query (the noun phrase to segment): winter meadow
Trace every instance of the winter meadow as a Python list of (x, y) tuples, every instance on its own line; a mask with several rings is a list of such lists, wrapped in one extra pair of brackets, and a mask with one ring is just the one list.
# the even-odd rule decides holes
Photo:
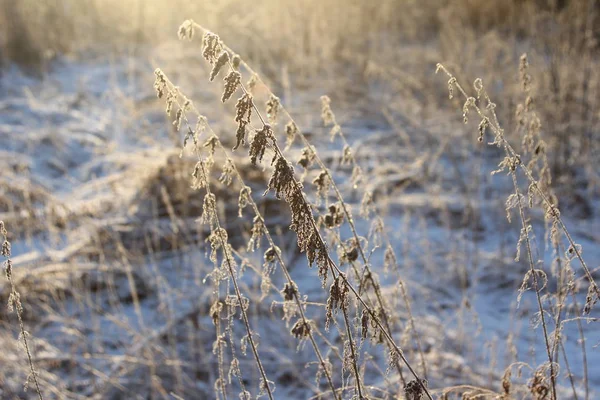
[(0, 0), (0, 399), (209, 399), (412, 400), (479, 399), (592, 400), (600, 397), (600, 4), (597, 0), (257, 0), (251, 3), (231, 0)]

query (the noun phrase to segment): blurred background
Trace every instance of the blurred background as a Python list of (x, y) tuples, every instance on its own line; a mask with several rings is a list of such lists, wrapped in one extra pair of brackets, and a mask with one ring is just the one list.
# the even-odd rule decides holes
[[(386, 0), (375, 3), (360, 1), (257, 1), (250, 3), (223, 0), (211, 2), (124, 0), (72, 0), (2, 0), (0, 59), (4, 68), (16, 64), (35, 74), (47, 72), (55, 59), (69, 55), (81, 58), (100, 55), (147, 57), (149, 50), (172, 38), (174, 30), (185, 19), (193, 19), (217, 33), (246, 59), (260, 66), (260, 72), (280, 82), (282, 68), (296, 79), (351, 77), (357, 91), (374, 86), (381, 103), (399, 101), (412, 104), (411, 114), (427, 117), (444, 105), (445, 89), (432, 75), (436, 62), (442, 62), (453, 70), (459, 80), (469, 82), (480, 76), (506, 118), (510, 118), (522, 95), (516, 75), (520, 54), (527, 52), (535, 81), (536, 109), (540, 114), (549, 144), (555, 178), (567, 185), (586, 182), (597, 188), (598, 179), (591, 154), (598, 154), (598, 140), (593, 140), (598, 121), (598, 71), (596, 67), (600, 35), (598, 2), (593, 0), (500, 0), (492, 2), (481, 0)], [(387, 88), (390, 93), (380, 93)]]
[[(208, 82), (208, 69), (201, 57), (200, 36), (189, 42), (177, 40), (178, 27), (188, 18), (215, 32), (259, 73), (295, 117), (334, 172), (356, 216), (364, 190), (372, 191), (401, 261), (397, 272), (377, 271), (403, 323), (409, 312), (397, 304), (399, 275), (409, 289), (417, 327), (423, 338), (431, 388), (443, 388), (467, 383), (501, 392), (504, 369), (518, 360), (536, 367), (545, 361), (539, 327), (535, 328), (535, 299), (527, 294), (517, 309), (517, 293), (528, 265), (513, 261), (521, 225), (506, 221), (506, 198), (513, 192), (511, 179), (502, 174), (490, 176), (504, 156), (499, 148), (478, 142), (478, 118), (463, 124), (463, 97), (448, 98), (448, 77), (434, 72), (441, 61), (472, 94), (474, 79), (482, 78), (509, 141), (521, 152), (525, 130), (536, 129), (546, 144), (532, 151), (547, 154), (553, 190), (564, 217), (591, 268), (600, 266), (600, 2), (596, 0), (258, 0), (253, 2), (161, 0), (0, 0), (0, 216), (10, 233), (15, 271), (42, 385), (48, 398), (214, 398), (216, 359), (212, 347), (216, 331), (208, 312), (215, 293), (203, 280), (213, 268), (205, 257), (207, 229), (199, 224), (203, 195), (189, 187), (195, 159), (180, 154), (182, 140), (153, 91), (154, 71), (158, 67), (194, 101), (227, 146), (236, 143), (231, 104), (220, 103), (221, 84)], [(309, 346), (297, 353), (298, 342), (281, 319), (281, 273), (271, 277), (274, 287), (264, 296), (261, 285), (262, 253), (245, 251), (252, 216), (237, 217), (238, 191), (216, 180), (222, 172), (216, 168), (214, 180), (221, 213), (240, 261), (248, 262), (242, 285), (252, 300), (252, 320), (261, 337), (266, 367), (279, 387), (278, 398), (310, 398), (320, 392), (313, 379), (317, 369)], [(287, 223), (287, 208), (270, 196), (261, 197), (269, 171), (250, 166), (242, 155), (239, 160), (257, 201), (270, 222), (303, 293), (322, 306), (327, 296), (297, 250)], [(600, 390), (600, 337), (595, 323), (584, 326), (572, 321), (564, 331), (566, 353), (577, 354), (570, 364), (575, 393), (590, 399)], [(31, 398), (22, 388), (29, 371), (17, 338), (17, 318), (0, 306), (0, 366), (0, 398)], [(367, 177), (357, 190), (351, 183), (352, 172), (339, 161), (343, 145), (332, 141), (320, 118), (320, 95), (326, 95)], [(548, 293), (556, 290), (564, 249), (552, 249), (547, 240), (549, 228), (539, 207), (530, 213), (535, 232), (535, 255), (551, 276)], [(386, 351), (376, 346), (363, 348), (367, 383), (386, 390), (388, 398), (396, 398), (398, 377), (385, 375)], [(587, 289), (580, 270), (573, 265), (575, 294), (569, 317), (576, 318)], [(526, 104), (528, 95), (541, 125), (520, 127), (519, 104)], [(257, 395), (258, 379), (251, 356), (239, 357), (250, 390)], [(321, 338), (334, 363), (339, 337), (333, 329)], [(522, 89), (521, 54), (528, 56), (531, 91)], [(413, 360), (418, 352), (408, 332), (397, 332)], [(371, 221), (356, 219), (362, 235), (373, 243)], [(306, 312), (322, 326), (324, 310), (318, 304)], [(373, 249), (373, 265), (382, 265), (383, 249)], [(303, 150), (297, 142), (288, 152), (295, 161)], [(0, 280), (0, 299), (8, 299), (7, 282)], [(560, 387), (571, 387), (567, 373), (561, 370)], [(513, 378), (526, 388), (531, 372)], [(256, 99), (267, 100), (267, 91), (258, 87)], [(244, 334), (238, 325), (231, 328), (238, 339)], [(387, 398), (373, 389), (372, 398)]]

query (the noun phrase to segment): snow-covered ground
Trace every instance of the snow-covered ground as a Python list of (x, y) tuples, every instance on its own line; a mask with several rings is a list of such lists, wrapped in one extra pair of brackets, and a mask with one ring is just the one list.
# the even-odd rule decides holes
[[(25, 309), (25, 323), (33, 342), (33, 354), (47, 398), (173, 398), (171, 394), (188, 399), (213, 398), (219, 362), (212, 348), (217, 333), (208, 311), (214, 299), (212, 282), (204, 279), (213, 268), (206, 256), (206, 229), (196, 221), (202, 211), (202, 195), (188, 187), (195, 160), (179, 157), (181, 137), (173, 131), (152, 88), (154, 68), (165, 60), (158, 57), (152, 62), (100, 58), (85, 62), (61, 60), (43, 80), (34, 80), (13, 69), (6, 72), (0, 82), (0, 217), (9, 229), (17, 284)], [(546, 360), (541, 327), (531, 327), (538, 306), (532, 290), (525, 293), (517, 309), (518, 289), (528, 266), (514, 259), (520, 229), (517, 216), (507, 223), (504, 202), (513, 189), (509, 176), (488, 174), (501, 159), (497, 150), (465, 145), (461, 134), (448, 135), (436, 122), (406, 129), (414, 148), (408, 149), (401, 135), (385, 122), (358, 109), (347, 109), (333, 107), (368, 177), (364, 185), (373, 190), (397, 254), (401, 256), (398, 271), (383, 272), (383, 249), (374, 250), (370, 261), (383, 283), (383, 290), (405, 325), (406, 311), (399, 298), (397, 278), (404, 280), (412, 299), (412, 309), (424, 348), (431, 389), (463, 384), (488, 387), (501, 392), (501, 376), (508, 365), (519, 360), (535, 368)], [(259, 334), (261, 356), (270, 379), (276, 382), (276, 398), (309, 398), (319, 391), (313, 379), (318, 367), (310, 345), (291, 336), (282, 315), (281, 298), (276, 290), (261, 300), (261, 277), (249, 266), (243, 274), (242, 288), (251, 300), (249, 311), (252, 328)], [(285, 222), (287, 207), (268, 196), (262, 197), (267, 172), (248, 168), (248, 181), (256, 185), (255, 198), (266, 214), (302, 294), (320, 305), (307, 305), (307, 315), (323, 327), (325, 294), (314, 269), (308, 269)], [(369, 238), (370, 222), (358, 218), (362, 187), (352, 189), (347, 168), (338, 164), (340, 143), (331, 143), (319, 119), (318, 96), (325, 90), (294, 91), (294, 110), (324, 159), (328, 159), (353, 210), (360, 235)], [(23, 351), (18, 345), (16, 316), (0, 308), (0, 365), (14, 366), (0, 369), (0, 398), (24, 396), (21, 389), (28, 372)], [(163, 69), (200, 106), (225, 142), (232, 143), (235, 126), (217, 117), (225, 114), (204, 71), (177, 73), (177, 56)], [(593, 214), (582, 220), (563, 210), (566, 223), (591, 269), (600, 267), (600, 199), (589, 199)], [(252, 215), (237, 218), (237, 193), (214, 181), (232, 243), (256, 269), (262, 268), (262, 252), (243, 252)], [(361, 348), (366, 385), (397, 391), (394, 374), (389, 382), (373, 365), (386, 370), (386, 351), (367, 342)], [(591, 398), (600, 393), (600, 333), (595, 322), (583, 321)], [(583, 398), (581, 347), (577, 322), (567, 322), (561, 335), (579, 396)], [(544, 260), (543, 269), (549, 271), (552, 251), (546, 248), (542, 215), (533, 209), (536, 259)], [(258, 393), (258, 374), (250, 352), (244, 355), (236, 348), (245, 385), (254, 394)], [(322, 333), (332, 346), (322, 347), (338, 372), (341, 364), (335, 349), (344, 351), (337, 329)], [(419, 366), (415, 345), (406, 332), (394, 332), (404, 345), (407, 357)], [(572, 394), (561, 354), (560, 389), (568, 399)], [(245, 332), (236, 318), (232, 333), (238, 346)], [(586, 281), (579, 278), (579, 308), (585, 303)], [(513, 381), (524, 383), (533, 373), (524, 366), (522, 379), (513, 369)], [(271, 279), (277, 289), (283, 288), (283, 276), (277, 271)], [(229, 390), (235, 398), (240, 386), (234, 376)], [(8, 284), (0, 280), (0, 298), (7, 298)], [(228, 371), (232, 346), (225, 348), (225, 367)], [(577, 278), (584, 276), (575, 259), (572, 264)], [(386, 396), (373, 388), (374, 398)]]

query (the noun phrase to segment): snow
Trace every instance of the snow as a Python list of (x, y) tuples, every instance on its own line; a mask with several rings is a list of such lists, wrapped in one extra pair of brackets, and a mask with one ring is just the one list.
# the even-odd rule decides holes
[[(40, 82), (10, 68), (0, 81), (0, 155), (1, 159), (0, 216), (11, 233), (16, 280), (26, 308), (26, 325), (33, 338), (35, 358), (43, 385), (58, 398), (145, 398), (149, 392), (172, 392), (185, 398), (212, 398), (218, 362), (212, 351), (216, 331), (208, 312), (213, 300), (212, 280), (204, 281), (212, 266), (206, 257), (205, 228), (198, 227), (201, 194), (178, 198), (176, 190), (167, 194), (184, 210), (174, 226), (155, 187), (175, 188), (189, 177), (194, 160), (180, 159), (159, 100), (152, 93), (153, 65), (140, 61), (95, 59), (84, 62), (64, 59)], [(433, 136), (436, 146), (408, 152), (392, 128), (380, 121), (357, 121), (350, 109), (341, 123), (350, 142), (358, 147), (357, 157), (371, 176), (365, 186), (374, 191), (400, 261), (399, 271), (381, 271), (383, 253), (380, 248), (371, 254), (371, 264), (383, 282), (383, 291), (404, 319), (406, 312), (399, 298), (397, 281), (400, 276), (410, 293), (417, 327), (426, 348), (430, 388), (459, 384), (482, 385), (498, 389), (504, 368), (518, 359), (535, 367), (547, 360), (540, 327), (530, 327), (538, 306), (533, 291), (526, 292), (517, 308), (517, 291), (528, 266), (513, 260), (519, 233), (518, 221), (506, 222), (504, 200), (512, 190), (509, 176), (488, 176), (499, 160), (494, 150), (457, 149)], [(310, 343), (300, 345), (288, 334), (276, 293), (259, 302), (260, 276), (248, 269), (242, 275), (242, 290), (251, 297), (250, 321), (258, 336), (267, 374), (277, 382), (276, 398), (308, 398), (316, 392), (313, 378), (317, 368)], [(308, 121), (323, 159), (330, 160), (338, 182), (353, 209), (360, 235), (369, 237), (370, 223), (357, 217), (361, 198), (348, 181), (351, 171), (337, 163), (339, 142), (331, 143), (313, 108), (299, 104), (319, 101), (299, 94), (295, 102), (300, 121)], [(1, 311), (0, 362), (19, 365), (11, 372), (0, 373), (0, 397), (18, 394), (27, 372), (20, 349), (15, 344), (16, 318)], [(276, 235), (290, 264), (293, 278), (310, 301), (323, 303), (327, 300), (315, 273), (295, 250), (294, 238), (283, 223)], [(564, 220), (592, 270), (600, 265), (600, 215), (578, 220), (565, 212)], [(209, 86), (197, 83), (198, 76), (184, 74), (171, 78), (204, 102), (219, 130), (230, 136), (232, 128), (213, 116), (222, 113)], [(600, 333), (595, 322), (584, 322), (591, 389), (600, 393)], [(583, 396), (581, 355), (577, 323), (566, 322), (562, 336), (579, 393)], [(534, 211), (536, 254), (547, 270), (552, 251), (545, 249), (542, 215)], [(236, 348), (248, 389), (256, 395), (258, 378), (250, 352), (245, 356)], [(232, 193), (225, 220), (235, 232), (247, 227), (251, 218), (237, 219), (237, 193)], [(287, 210), (257, 189), (253, 192), (269, 214), (284, 221)], [(360, 349), (385, 371), (385, 351), (367, 342)], [(384, 377), (367, 367), (367, 385), (388, 388)], [(587, 287), (576, 259), (572, 264), (582, 287), (576, 299), (582, 308)], [(414, 342), (395, 332), (407, 347), (407, 355), (418, 365)], [(323, 306), (307, 306), (307, 314), (323, 325)], [(333, 328), (323, 335), (342, 351), (339, 333)], [(561, 369), (559, 382), (566, 397), (571, 395), (565, 369)], [(263, 259), (259, 253), (244, 255), (260, 268)], [(237, 321), (233, 329), (238, 342), (245, 333)], [(283, 287), (283, 277), (277, 272), (271, 279), (278, 288)], [(0, 282), (0, 295), (7, 297), (7, 282)], [(506, 343), (510, 340), (515, 347), (516, 358)], [(416, 138), (412, 145), (423, 146), (422, 138)], [(244, 237), (232, 238), (241, 248)], [(173, 178), (168, 172), (179, 171), (182, 176)], [(469, 180), (476, 177), (481, 181), (475, 187)], [(150, 379), (148, 370), (163, 378)], [(597, 210), (600, 199), (590, 199)], [(240, 389), (235, 380), (229, 391)]]

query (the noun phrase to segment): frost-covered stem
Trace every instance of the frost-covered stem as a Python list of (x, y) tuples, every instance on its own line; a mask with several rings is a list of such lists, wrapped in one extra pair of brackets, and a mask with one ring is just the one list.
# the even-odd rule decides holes
[[(329, 371), (312, 332), (312, 328), (309, 328), (308, 335), (316, 355), (325, 375), (329, 385), (334, 394), (336, 393), (334, 385)], [(276, 246), (263, 217), (259, 210), (258, 206), (252, 197), (249, 196), (248, 201), (251, 206), (256, 217), (258, 218), (265, 228), (263, 231), (271, 248), (275, 248)], [(306, 326), (310, 326), (304, 312), (303, 305), (300, 298), (300, 294), (298, 290), (294, 290), (293, 296), (300, 314), (303, 322)], [(283, 272), (287, 282), (290, 285), (294, 285), (288, 268), (279, 252), (276, 251), (275, 254)], [(230, 159), (234, 168), (234, 172), (238, 180), (242, 187), (246, 186), (242, 176), (233, 161), (228, 155), (220, 140), (219, 139), (218, 144), (229, 161)]]
[[(312, 332), (312, 328), (309, 328), (309, 338), (330, 387), (333, 393), (337, 393), (329, 371)], [(252, 197), (248, 195), (248, 201), (252, 208), (255, 215), (261, 222), (265, 228), (263, 232), (270, 246), (274, 248), (276, 247), (272, 236), (266, 226), (266, 222), (259, 210), (258, 206)], [(221, 149), (227, 160), (230, 161), (237, 179), (242, 187), (247, 186), (237, 167), (220, 140), (207, 122), (207, 127), (217, 139), (217, 144)], [(288, 284), (294, 285), (289, 270), (280, 254), (276, 250), (275, 255), (281, 267)], [(301, 316), (303, 322), (306, 326), (310, 326), (309, 322), (305, 315), (299, 292), (295, 289), (294, 294), (294, 299)], [(201, 113), (197, 109), (194, 104), (190, 102), (189, 108), (196, 116), (201, 117)], [(173, 83), (165, 76), (166, 83), (173, 89), (174, 87)], [(181, 114), (185, 119), (186, 123), (189, 125), (185, 111)], [(176, 100), (178, 107), (183, 110), (178, 100)]]
[(6, 276), (10, 286), (10, 297), (9, 301), (15, 301), (14, 308), (18, 318), (20, 333), (26, 353), (31, 375), (30, 375), (34, 382), (37, 395), (40, 400), (44, 400), (42, 394), (38, 380), (36, 371), (34, 367), (33, 359), (27, 338), (28, 333), (26, 332), (22, 315), (23, 310), (20, 300), (20, 296), (16, 289), (14, 281), (12, 277), (12, 264), (10, 248), (10, 244), (8, 240), (8, 234), (3, 221), (0, 221), (0, 234), (3, 238), (1, 254), (6, 258), (5, 264), (6, 272)]
[[(223, 349), (224, 343), (221, 342), (221, 326), (220, 315), (215, 321), (216, 338), (218, 347), (217, 352), (218, 366), (219, 384), (218, 386), (224, 399), (227, 400), (227, 396), (225, 383), (224, 364), (223, 354), (224, 350)], [(217, 292), (217, 302), (218, 300), (218, 290)]]
[[(247, 314), (244, 308), (244, 302), (240, 291), (231, 260), (227, 253), (227, 247), (228, 243), (224, 240), (221, 235), (217, 235), (219, 239), (220, 243), (227, 266), (238, 301), (246, 330), (248, 335), (248, 339), (251, 345), (252, 351), (262, 378), (264, 387), (265, 388), (270, 399), (273, 400), (273, 397), (266, 374), (258, 353), (257, 347), (252, 336), (252, 332)], [(215, 214), (214, 223), (216, 229), (220, 231), (222, 229), (218, 218)], [(206, 181), (206, 189), (207, 195), (211, 195), (210, 184)], [(208, 176), (203, 163), (201, 163), (202, 172), (204, 176)]]
[[(224, 350), (223, 349), (224, 343), (221, 342), (221, 322), (220, 313), (217, 309), (217, 318), (213, 319), (215, 327), (216, 336), (217, 344), (217, 353), (218, 371), (219, 381), (218, 388), (219, 389), (215, 388), (217, 400), (218, 400), (219, 395), (218, 391), (220, 390), (224, 400), (227, 400), (227, 396), (225, 382), (224, 365), (223, 354)], [(215, 301), (218, 302), (219, 300), (220, 284), (220, 280), (216, 279), (215, 282), (215, 288), (214, 292), (215, 296)]]
[(401, 290), (402, 296), (405, 302), (409, 319), (410, 326), (412, 331), (415, 336), (415, 340), (417, 344), (418, 352), (419, 352), (423, 368), (423, 373), (424, 379), (427, 379), (427, 368), (421, 341), (420, 336), (417, 331), (413, 315), (411, 309), (410, 301), (408, 297), (408, 294), (404, 285), (404, 282), (400, 279), (399, 284)]
[[(364, 264), (362, 276), (359, 282), (359, 294), (362, 293), (363, 282), (366, 274), (372, 284), (379, 304), (383, 310), (387, 310), (381, 292), (379, 283), (375, 281), (374, 275), (371, 270), (352, 217), (348, 209), (345, 201), (329, 170), (316, 152), (314, 152), (315, 160), (319, 166), (325, 173), (335, 193), (337, 199), (340, 203), (353, 235), (357, 244), (358, 249)], [(242, 59), (240, 62), (248, 72), (254, 76), (258, 77), (258, 81), (268, 88), (264, 83), (256, 72)], [(291, 122), (295, 124), (295, 120), (283, 105), (281, 105), (281, 111)], [(310, 143), (302, 131), (298, 129), (297, 133), (306, 146), (310, 146)], [(253, 108), (264, 126), (266, 122), (256, 105), (252, 103)], [(387, 315), (384, 311), (383, 316), (383, 321), (387, 330), (391, 332), (391, 328), (388, 319)], [(403, 382), (404, 379), (400, 365), (396, 362), (396, 368)], [(228, 52), (233, 53), (232, 49), (223, 43), (223, 48)], [(239, 84), (245, 94), (249, 94), (243, 84)], [(204, 31), (203, 27), (195, 23), (193, 25)], [(281, 150), (279, 149), (278, 154), (283, 157)], [(233, 70), (233, 65), (228, 61), (231, 69)], [(271, 94), (273, 93), (268, 89)]]
[[(327, 265), (341, 276), (344, 284), (353, 294), (356, 298), (366, 309), (379, 329), (393, 347), (391, 351), (396, 354), (401, 358), (415, 378), (421, 388), (430, 400), (433, 400), (423, 381), (419, 377), (406, 358), (400, 348), (394, 341), (390, 333), (385, 329), (374, 311), (365, 301), (359, 293), (348, 280), (332, 259), (330, 255), (325, 242), (321, 235), (313, 217), (309, 218), (315, 240), (317, 240), (319, 248), (324, 249), (323, 254)], [(299, 194), (304, 210), (311, 210), (309, 203), (306, 199), (305, 194), (302, 189), (302, 186), (296, 178), (292, 176), (292, 184), (296, 193)], [(274, 155), (287, 163), (288, 161), (283, 155), (282, 151), (274, 138), (271, 145), (276, 154)], [(252, 107), (258, 115), (263, 125), (263, 129), (267, 126), (266, 122), (256, 106), (252, 101)], [(190, 20), (186, 22), (203, 31), (207, 31), (203, 27)], [(241, 88), (245, 95), (249, 94), (242, 82), (237, 82), (237, 85)], [(236, 71), (228, 56), (226, 58), (231, 70)], [(230, 48), (222, 44), (223, 49), (229, 52), (233, 53)], [(241, 60), (242, 65), (247, 66), (245, 62)], [(247, 70), (252, 71), (249, 66)]]
[(581, 312), (577, 298), (575, 292), (571, 290), (571, 296), (573, 300), (574, 307), (576, 318), (575, 318), (578, 329), (580, 339), (579, 340), (581, 346), (582, 352), (583, 375), (583, 379), (585, 391), (585, 400), (589, 400), (589, 387), (588, 370), (588, 366), (586, 344), (586, 338), (584, 333), (584, 329), (582, 323), (582, 318)]
[[(573, 399), (578, 400), (577, 392), (575, 386), (573, 375), (571, 372), (571, 369), (568, 360), (567, 354), (565, 349), (564, 344), (561, 339), (560, 346), (564, 360), (567, 371), (567, 375), (573, 392)], [(587, 391), (586, 394), (587, 396)]]
[[(235, 274), (232, 261), (228, 254), (227, 247), (228, 244), (219, 233), (217, 236), (219, 241), (231, 280), (233, 284), (235, 293), (239, 304), (243, 320), (255, 360), (263, 382), (260, 389), (264, 386), (270, 400), (273, 400), (273, 397), (266, 374), (258, 353), (257, 347), (252, 336), (252, 332), (247, 314), (244, 308), (244, 303)], [(218, 215), (215, 214), (213, 223), (209, 221), (211, 232), (222, 230), (219, 220)], [(178, 106), (182, 112), (182, 117), (186, 125), (190, 131), (192, 130), (188, 118), (183, 111), (183, 107), (177, 102)], [(203, 176), (209, 177), (203, 162), (199, 163)], [(212, 194), (210, 188), (210, 184), (207, 180), (205, 188), (207, 196)], [(196, 153), (200, 161), (202, 161), (198, 148), (196, 147)]]
[[(352, 353), (352, 362), (353, 366), (360, 399), (363, 399), (362, 393), (360, 387), (360, 376), (358, 370), (357, 359), (355, 355), (354, 346), (350, 325), (347, 316), (346, 310), (344, 308), (344, 319), (350, 342)], [(267, 125), (266, 121), (262, 116), (260, 111), (252, 101), (252, 106), (261, 121), (263, 127)], [(302, 193), (302, 198), (305, 204), (309, 204), (307, 203), (304, 193), (295, 178), (293, 178), (294, 184), (299, 193)], [(282, 158), (285, 159), (281, 150), (275, 140), (273, 142), (273, 147), (277, 155)], [(314, 218), (312, 218), (313, 227), (320, 240), (323, 247), (326, 247), (324, 241), (320, 235), (317, 227), (314, 223)], [(243, 84), (240, 82), (240, 87), (244, 93), (244, 94), (249, 95), (249, 93)], [(235, 70), (230, 60), (228, 62), (232, 71)], [(340, 275), (341, 271), (335, 267)], [(344, 281), (349, 284), (345, 277), (344, 276)], [(336, 274), (332, 268), (332, 273)], [(328, 254), (328, 258), (330, 259)]]
[[(419, 384), (424, 392), (430, 400), (433, 400), (430, 393), (408, 361), (400, 348), (395, 342), (388, 331), (382, 324), (374, 311), (365, 301), (360, 294), (348, 280), (333, 260), (327, 251), (326, 253), (328, 265), (340, 275), (345, 284), (357, 299), (369, 313), (371, 317), (386, 338), (389, 344), (393, 347), (393, 351), (400, 357)], [(311, 223), (317, 239), (322, 247), (326, 248), (326, 244), (319, 230), (313, 217)], [(303, 202), (308, 205), (305, 195), (298, 180), (294, 177), (292, 182), (298, 192), (302, 194)], [(278, 157), (287, 160), (284, 156), (282, 151), (276, 141), (273, 141), (273, 149)], [(265, 121), (257, 107), (253, 104), (253, 108), (258, 115), (263, 125), (267, 125)], [(243, 84), (239, 85), (246, 95), (248, 92)]]
[(557, 400), (556, 389), (556, 378), (554, 372), (554, 364), (547, 329), (544, 310), (540, 294), (540, 288), (534, 261), (531, 249), (528, 226), (525, 216), (517, 181), (515, 170), (515, 166), (511, 165), (509, 168), (512, 179), (515, 192), (517, 199), (518, 208), (523, 232), (522, 234), (525, 235), (525, 241), (528, 260), (534, 284), (534, 288), (535, 292), (542, 325), (546, 350), (549, 363), (551, 383), (552, 385), (552, 398)]
[[(379, 285), (374, 281), (374, 277), (371, 271), (358, 237), (355, 225), (346, 208), (346, 205), (337, 186), (319, 157), (315, 154), (315, 159), (327, 174), (335, 191), (337, 197), (349, 222), (354, 238), (360, 244), (358, 246), (364, 265), (363, 273), (359, 283), (359, 289), (362, 289), (362, 284), (366, 273), (373, 285), (379, 305), (385, 310), (385, 306)], [(404, 287), (403, 281), (399, 278), (399, 283), (402, 289), (402, 296), (406, 307), (410, 322), (411, 329), (417, 343), (417, 347), (422, 361), (423, 367), (424, 378), (427, 379), (427, 371), (425, 359), (420, 338), (415, 326), (414, 319), (411, 309), (409, 296)], [(376, 207), (374, 207), (373, 213), (380, 222), (382, 227), (382, 234), (387, 248), (390, 249), (395, 260), (398, 260), (386, 230), (384, 221), (380, 216)], [(338, 134), (342, 140), (344, 145), (350, 147), (349, 143), (343, 131), (340, 127)], [(305, 135), (299, 129), (299, 134), (306, 145), (310, 145)], [(360, 167), (354, 156), (350, 160), (354, 167)], [(340, 126), (337, 122), (334, 114), (332, 111), (331, 116), (334, 125)], [(387, 315), (384, 314), (384, 322), (390, 331)], [(397, 363), (397, 368), (404, 382), (401, 370)], [(291, 118), (283, 106), (282, 106), (289, 118)]]
[[(518, 165), (529, 181), (531, 186), (542, 200), (555, 220), (558, 224), (563, 232), (580, 263), (595, 295), (600, 299), (600, 288), (596, 283), (589, 269), (582, 256), (580, 251), (571, 236), (565, 224), (560, 216), (560, 212), (556, 206), (550, 201), (539, 186), (537, 181), (533, 176), (531, 171), (519, 161)], [(501, 143), (508, 151), (512, 157), (521, 160), (520, 156), (505, 138), (504, 134), (497, 121), (492, 121), (488, 116), (484, 114), (480, 107), (474, 102), (469, 104), (488, 125), (492, 130)], [(437, 69), (443, 71), (450, 79), (452, 83), (467, 100), (471, 97), (466, 92), (453, 75), (441, 64), (437, 64)]]
[(563, 268), (560, 256), (558, 243), (555, 243), (554, 246), (557, 257), (556, 261), (558, 264), (557, 268), (558, 272), (558, 277), (556, 298), (557, 304), (557, 310), (555, 314), (554, 325), (555, 326), (554, 337), (552, 345), (552, 352), (553, 358), (558, 360), (558, 350), (559, 342), (562, 343), (560, 336), (561, 328), (561, 319), (564, 303), (565, 300), (568, 294), (568, 287), (563, 288), (563, 282), (566, 278), (564, 268)]
[[(371, 317), (386, 338), (389, 344), (393, 347), (393, 351), (400, 357), (419, 384), (424, 392), (430, 400), (433, 400), (430, 393), (408, 361), (399, 346), (396, 344), (391, 335), (382, 324), (374, 311), (365, 301), (359, 293), (349, 281), (332, 259), (328, 251), (326, 253), (328, 265), (340, 275), (345, 284), (357, 299), (369, 313)], [(313, 217), (311, 220), (312, 227), (319, 243), (324, 249), (327, 245), (321, 235)], [(307, 206), (308, 204), (301, 186), (297, 179), (294, 177), (292, 182), (298, 193), (301, 193), (303, 201)], [(282, 151), (276, 141), (273, 141), (273, 149), (278, 157), (287, 160), (284, 156)], [(253, 102), (253, 107), (264, 126), (266, 123), (257, 107)], [(248, 95), (248, 92), (243, 84), (239, 84), (244, 93)]]
[(349, 321), (348, 316), (347, 309), (344, 307), (342, 307), (342, 311), (344, 319), (350, 347), (352, 360), (352, 364), (353, 372), (355, 376), (356, 388), (358, 396), (358, 400), (363, 400), (367, 399), (363, 396), (361, 385), (360, 374), (358, 364), (358, 359), (354, 341), (351, 329), (351, 325)]

